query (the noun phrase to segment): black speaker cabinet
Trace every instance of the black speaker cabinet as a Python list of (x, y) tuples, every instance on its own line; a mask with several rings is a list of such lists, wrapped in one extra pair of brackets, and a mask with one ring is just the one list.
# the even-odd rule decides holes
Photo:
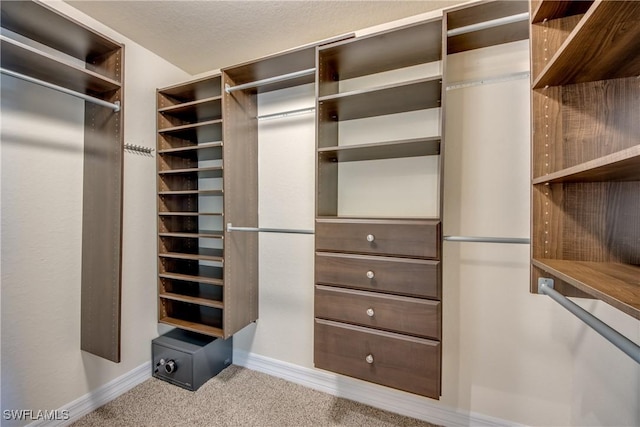
[(194, 392), (207, 381), (232, 363), (232, 337), (225, 340), (178, 329), (174, 329), (152, 341), (153, 376)]

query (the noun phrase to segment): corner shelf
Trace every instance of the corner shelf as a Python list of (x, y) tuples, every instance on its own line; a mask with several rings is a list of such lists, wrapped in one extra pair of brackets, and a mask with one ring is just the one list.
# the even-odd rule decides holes
[[(632, 1), (596, 1), (591, 6), (571, 33), (533, 82), (533, 88), (538, 89), (548, 86), (555, 86), (602, 80), (638, 76), (640, 72), (640, 58), (629, 53), (640, 51), (640, 25), (636, 25), (640, 18), (640, 2)], [(587, 51), (583, 46), (592, 46)]]
[(586, 293), (607, 303), (625, 313), (640, 320), (640, 266), (616, 263), (576, 261), (551, 259), (533, 259), (532, 264)]

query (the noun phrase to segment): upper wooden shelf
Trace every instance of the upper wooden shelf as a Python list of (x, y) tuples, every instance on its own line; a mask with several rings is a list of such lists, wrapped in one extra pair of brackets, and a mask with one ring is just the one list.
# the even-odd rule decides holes
[(0, 1), (2, 27), (64, 53), (89, 63), (93, 62), (93, 58), (99, 58), (122, 48), (121, 44), (109, 39), (80, 23), (60, 14), (41, 2), (23, 1)]
[[(315, 52), (318, 45), (335, 42), (334, 41), (352, 38), (354, 34), (348, 34), (271, 55), (255, 60), (224, 69), (223, 72), (237, 85), (245, 84), (280, 76), (296, 72), (314, 68), (315, 66)], [(260, 86), (251, 90), (261, 93), (315, 82), (315, 75), (311, 74), (292, 79)]]
[(376, 143), (334, 147), (327, 147), (318, 149), (318, 153), (322, 161), (331, 161), (342, 162), (384, 159), (436, 155), (440, 154), (440, 137), (434, 137), (430, 138), (422, 138)]
[(531, 24), (539, 23), (545, 20), (549, 20), (561, 18), (569, 16), (577, 15), (586, 13), (591, 6), (593, 2), (592, 0), (581, 0), (583, 1), (567, 0), (562, 1), (554, 0), (545, 0), (539, 2), (531, 18)]
[(329, 67), (335, 75), (335, 81), (353, 78), (440, 60), (442, 56), (442, 22), (440, 18), (423, 23), (415, 24), (404, 27), (351, 40), (347, 40), (320, 47), (318, 48), (319, 60), (323, 67)]
[(221, 249), (215, 249), (209, 248), (199, 247), (197, 253), (177, 252), (160, 252), (158, 257), (193, 260), (213, 261), (220, 262), (224, 262), (224, 251)]
[[(600, 1), (593, 3), (581, 20), (549, 62), (535, 79), (533, 85), (534, 89), (593, 81), (636, 76), (640, 74), (640, 24), (640, 1)], [(584, 46), (591, 46), (587, 50)]]
[(174, 169), (161, 170), (157, 172), (159, 175), (184, 174), (192, 174), (196, 175), (200, 178), (222, 178), (223, 174), (223, 167), (213, 166), (211, 167), (198, 167), (194, 168)]
[(221, 158), (222, 154), (222, 147), (223, 143), (220, 141), (213, 142), (209, 142), (174, 148), (164, 149), (158, 150), (158, 153), (162, 155), (167, 155), (183, 157), (191, 157), (198, 154), (200, 152), (207, 151), (211, 151), (211, 158)]
[[(517, 22), (506, 23), (488, 28), (478, 29), (447, 37), (447, 53), (451, 54), (522, 40), (529, 39), (529, 21), (525, 19)], [(469, 7), (465, 6), (455, 10), (446, 11), (447, 30), (456, 30), (473, 25), (521, 14), (528, 12), (528, 1), (493, 1), (485, 2)]]
[(201, 122), (194, 123), (176, 126), (168, 127), (170, 128), (158, 129), (158, 133), (180, 133), (185, 131), (189, 131), (206, 126), (216, 125), (220, 125), (223, 121), (220, 119), (216, 119), (212, 120), (209, 120)]
[(77, 65), (72, 64), (54, 56), (4, 36), (0, 35), (0, 48), (1, 52), (0, 59), (2, 68), (6, 69), (78, 92), (98, 97), (103, 94), (112, 92), (121, 88), (121, 83)]
[(640, 320), (640, 266), (615, 263), (576, 261), (549, 259), (533, 259), (532, 264), (561, 280), (592, 296), (605, 302), (627, 314)]
[(590, 182), (613, 181), (640, 181), (640, 145), (632, 147), (579, 165), (571, 167), (540, 177), (533, 179), (533, 184), (571, 182)]
[(158, 112), (163, 114), (168, 115), (192, 122), (209, 120), (214, 119), (218, 119), (222, 117), (221, 96), (215, 96), (185, 103), (163, 107), (158, 109)]
[(158, 107), (160, 111), (166, 108), (170, 108), (174, 106), (179, 106), (183, 104), (187, 104), (221, 96), (222, 90), (221, 76), (217, 74), (188, 82), (164, 88), (157, 90), (160, 97)]
[(339, 121), (356, 119), (440, 107), (441, 91), (442, 80), (441, 76), (427, 78), (383, 86), (371, 89), (358, 90), (317, 98), (320, 106), (320, 120), (326, 121), (335, 120)]
[(199, 305), (221, 309), (224, 309), (224, 304), (220, 301), (210, 299), (206, 298), (180, 294), (167, 292), (160, 292), (159, 295), (160, 298), (167, 299), (189, 303)]
[(170, 190), (168, 191), (160, 191), (157, 193), (161, 196), (178, 196), (191, 195), (212, 196), (223, 196), (223, 190), (176, 190), (174, 191)]

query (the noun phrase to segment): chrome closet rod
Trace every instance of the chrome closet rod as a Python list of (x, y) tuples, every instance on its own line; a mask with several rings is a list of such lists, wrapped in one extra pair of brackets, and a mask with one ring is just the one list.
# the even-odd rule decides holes
[(232, 226), (232, 223), (227, 223), (226, 231), (231, 232), (231, 231), (248, 232), (261, 232), (276, 233), (299, 234), (314, 234), (314, 230), (296, 229), (289, 229), (273, 228), (251, 227), (238, 227)]
[(111, 103), (79, 92), (38, 79), (2, 68), (0, 68), (0, 73), (10, 76), (32, 83), (58, 91), (102, 106), (110, 108), (117, 112), (120, 110), (120, 102)]
[(232, 92), (266, 85), (283, 81), (289, 80), (308, 75), (315, 74), (316, 68), (312, 68), (308, 69), (290, 73), (265, 79), (233, 86), (229, 86), (228, 84), (225, 84), (225, 91), (228, 93), (232, 93)]
[(315, 111), (315, 107), (308, 107), (306, 108), (298, 109), (282, 112), (263, 115), (256, 116), (256, 119), (260, 120), (263, 119), (275, 118), (286, 117), (292, 115), (297, 115), (309, 112), (311, 112)]
[(547, 295), (577, 317), (634, 360), (640, 364), (640, 346), (639, 346), (611, 327), (558, 292), (553, 287), (553, 281), (549, 279), (541, 278), (538, 284), (538, 293)]
[(447, 31), (447, 36), (450, 37), (458, 35), (491, 28), (503, 25), (529, 20), (529, 12), (524, 12), (519, 14), (508, 16), (491, 20), (453, 29)]
[(491, 243), (521, 244), (530, 244), (530, 238), (516, 238), (494, 237), (486, 237), (464, 236), (444, 236), (443, 240), (447, 241), (458, 242), (468, 242)]

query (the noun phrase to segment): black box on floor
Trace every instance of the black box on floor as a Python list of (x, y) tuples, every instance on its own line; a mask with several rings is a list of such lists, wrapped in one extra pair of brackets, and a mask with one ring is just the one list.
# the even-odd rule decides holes
[(153, 376), (192, 391), (196, 390), (207, 381), (232, 363), (232, 337), (225, 340), (178, 329), (174, 329), (152, 341), (152, 362)]

